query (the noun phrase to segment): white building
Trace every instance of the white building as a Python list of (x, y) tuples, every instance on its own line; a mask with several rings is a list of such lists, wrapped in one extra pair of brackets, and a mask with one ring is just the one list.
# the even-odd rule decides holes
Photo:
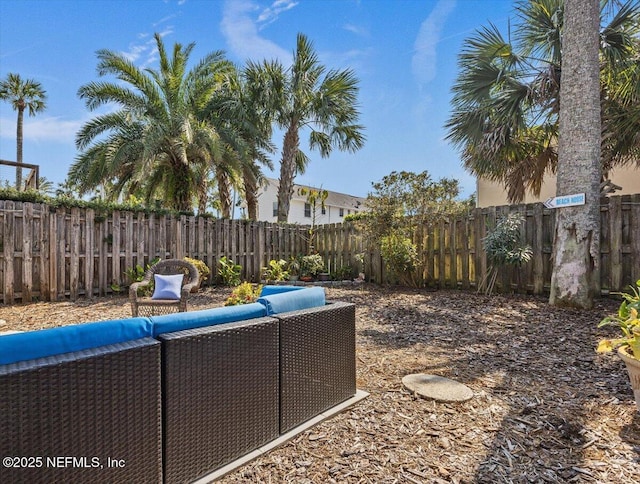
[[(327, 190), (328, 195), (322, 208), (320, 201), (316, 203), (315, 214), (315, 225), (335, 223), (341, 223), (346, 215), (357, 213), (364, 210), (365, 198), (334, 192), (321, 187), (311, 187), (307, 185), (294, 184), (293, 194), (290, 203), (290, 208), (288, 216), (288, 223), (297, 223), (303, 225), (311, 225), (314, 217), (314, 210), (312, 205), (307, 202), (307, 196), (301, 193), (301, 189)], [(279, 180), (267, 178), (267, 183), (259, 189), (258, 200), (258, 221), (277, 222), (277, 195)], [(246, 212), (246, 205), (243, 205), (243, 212)]]

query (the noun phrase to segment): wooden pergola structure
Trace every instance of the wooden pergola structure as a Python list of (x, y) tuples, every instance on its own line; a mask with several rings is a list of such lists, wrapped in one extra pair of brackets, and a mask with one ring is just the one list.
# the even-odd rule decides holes
[(31, 170), (25, 181), (25, 188), (32, 188), (39, 189), (39, 165), (24, 163), (20, 163), (12, 161), (4, 160), (0, 160), (0, 165), (10, 166), (18, 168), (19, 167), (29, 169)]

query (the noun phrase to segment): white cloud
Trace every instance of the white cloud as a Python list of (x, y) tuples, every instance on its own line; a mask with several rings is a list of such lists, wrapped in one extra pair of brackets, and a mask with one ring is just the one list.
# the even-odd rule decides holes
[(275, 21), (282, 12), (287, 11), (295, 7), (299, 3), (294, 0), (275, 0), (271, 6), (264, 9), (257, 18), (257, 23), (264, 24), (262, 27), (271, 23)]
[[(288, 0), (276, 0), (271, 7), (260, 12), (258, 6), (249, 0), (226, 0), (223, 9), (223, 17), (221, 23), (221, 29), (231, 52), (243, 61), (250, 59), (257, 62), (265, 60), (279, 60), (286, 65), (290, 63), (292, 54), (271, 41), (260, 36), (258, 32), (260, 23), (265, 21), (274, 22), (279, 13), (294, 7), (298, 3)], [(265, 19), (260, 22), (260, 18)]]
[(441, 33), (448, 16), (454, 9), (456, 4), (456, 0), (439, 0), (429, 16), (422, 23), (418, 35), (414, 44), (414, 54), (412, 60), (412, 71), (414, 76), (419, 84), (425, 84), (433, 80), (436, 76), (437, 54), (436, 48), (440, 40)]
[[(146, 33), (141, 33), (137, 35), (141, 42), (139, 43), (133, 43), (129, 45), (129, 50), (121, 53), (121, 54), (130, 61), (136, 64), (141, 68), (145, 68), (151, 65), (158, 60), (158, 52), (155, 38)], [(159, 33), (162, 38), (173, 33), (173, 27), (168, 27)], [(168, 48), (165, 46), (170, 53), (173, 48)]]
[(369, 32), (367, 29), (351, 24), (346, 24), (342, 27), (347, 31), (353, 33), (356, 35), (363, 37), (369, 37)]
[[(24, 131), (24, 142), (30, 141), (39, 142), (43, 141), (52, 142), (63, 144), (75, 143), (75, 138), (76, 134), (81, 128), (83, 121), (77, 120), (66, 121), (62, 120), (58, 117), (44, 117), (35, 119), (25, 119), (23, 127)], [(0, 131), (1, 137), (15, 140), (15, 128)], [(11, 126), (15, 127), (16, 119), (2, 118), (0, 121), (1, 126)]]

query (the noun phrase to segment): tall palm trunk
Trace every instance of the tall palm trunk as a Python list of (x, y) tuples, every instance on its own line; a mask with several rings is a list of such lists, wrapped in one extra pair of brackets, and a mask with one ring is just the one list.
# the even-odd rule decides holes
[(600, 156), (601, 125), (598, 45), (599, 41), (599, 0), (566, 0), (564, 20), (562, 79), (560, 97), (557, 195), (568, 195), (576, 193), (585, 193), (586, 205), (557, 209), (556, 216), (550, 301), (552, 305), (588, 308), (593, 305), (593, 297), (599, 294), (599, 256), (600, 220), (599, 205), (601, 169)]
[(247, 207), (247, 211), (248, 219), (254, 221), (258, 221), (258, 199), (257, 195), (258, 187), (257, 181), (255, 175), (248, 166), (243, 166), (243, 176), (244, 194)]
[(208, 200), (208, 182), (207, 177), (203, 176), (199, 182), (198, 189), (198, 214), (202, 215), (206, 213), (206, 208)]
[[(17, 130), (16, 137), (17, 151), (16, 160), (18, 164), (23, 163), (23, 125), (24, 111), (25, 107), (24, 102), (21, 102), (18, 107)], [(16, 168), (16, 188), (18, 191), (22, 191), (22, 168), (19, 164)]]
[(290, 205), (290, 201), (293, 194), (293, 182), (296, 171), (296, 157), (299, 145), (299, 136), (297, 123), (292, 123), (289, 127), (285, 135), (284, 139), (280, 171), (278, 195), (277, 200), (278, 204), (277, 211), (277, 222), (287, 222)]
[(228, 177), (225, 173), (218, 169), (216, 173), (216, 178), (218, 186), (219, 197), (220, 203), (220, 207), (222, 218), (229, 219), (231, 218), (231, 192)]

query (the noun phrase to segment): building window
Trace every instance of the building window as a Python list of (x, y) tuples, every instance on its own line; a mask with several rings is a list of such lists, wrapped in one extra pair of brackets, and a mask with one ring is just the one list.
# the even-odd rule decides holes
[(344, 208), (340, 208), (339, 211), (339, 216), (342, 217), (344, 216)]
[(273, 202), (273, 215), (275, 218), (278, 214), (278, 205), (277, 201), (275, 202)]
[(349, 208), (347, 211), (348, 214), (351, 214), (351, 210)]
[(323, 205), (321, 208), (321, 213), (322, 215), (326, 215), (326, 207)]
[(310, 218), (311, 216), (311, 206), (309, 203), (305, 203), (304, 208), (304, 215), (306, 218)]

